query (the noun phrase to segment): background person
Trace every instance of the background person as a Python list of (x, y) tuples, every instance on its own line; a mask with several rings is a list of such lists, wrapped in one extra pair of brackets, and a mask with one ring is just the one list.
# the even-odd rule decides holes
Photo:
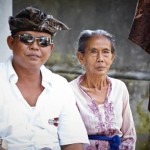
[(109, 150), (107, 149), (116, 150), (118, 149), (123, 150), (135, 150), (136, 136), (135, 128), (131, 111), (129, 101), (129, 94), (126, 85), (120, 80), (109, 77), (107, 74), (115, 58), (116, 53), (113, 36), (106, 31), (102, 30), (85, 30), (80, 33), (78, 40), (77, 57), (79, 61), (85, 70), (85, 74), (81, 75), (72, 81), (71, 80), (70, 84), (76, 96), (77, 104), (81, 115), (86, 127), (89, 137), (90, 141), (90, 145), (85, 145), (85, 150)]
[(82, 150), (83, 148), (82, 143), (88, 143), (88, 139), (85, 127), (75, 104), (75, 98), (71, 88), (70, 87), (68, 82), (62, 77), (53, 73), (44, 66), (45, 63), (50, 56), (54, 45), (52, 39), (58, 30), (65, 30), (69, 29), (66, 25), (49, 15), (34, 7), (27, 7), (19, 12), (16, 16), (9, 17), (9, 22), (11, 34), (7, 39), (8, 46), (12, 50), (13, 54), (6, 62), (0, 64), (0, 115), (0, 137), (7, 146), (8, 150), (37, 150), (41, 149), (54, 150), (59, 150), (61, 145), (62, 150)]

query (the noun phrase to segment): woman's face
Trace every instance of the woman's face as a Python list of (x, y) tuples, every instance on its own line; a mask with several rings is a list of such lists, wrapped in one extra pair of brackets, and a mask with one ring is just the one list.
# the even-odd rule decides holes
[(85, 53), (83, 54), (79, 52), (78, 51), (77, 56), (80, 62), (84, 67), (87, 75), (89, 74), (95, 77), (96, 76), (105, 76), (109, 70), (110, 67), (114, 59), (115, 55), (113, 53), (112, 55), (111, 46), (111, 42), (104, 36), (95, 36), (91, 38), (86, 42)]

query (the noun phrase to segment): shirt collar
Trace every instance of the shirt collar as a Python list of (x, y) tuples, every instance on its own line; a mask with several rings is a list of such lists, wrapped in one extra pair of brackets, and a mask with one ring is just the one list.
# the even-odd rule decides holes
[[(12, 56), (10, 56), (7, 61), (6, 63), (7, 67), (7, 76), (10, 82), (15, 84), (18, 80), (18, 76), (15, 71), (12, 65)], [(42, 85), (45, 87), (49, 87), (49, 84), (53, 85), (52, 84), (52, 80), (53, 82), (52, 77), (52, 72), (50, 70), (46, 69), (47, 68), (43, 65), (44, 66), (41, 66), (42, 81)]]
[(12, 65), (12, 56), (10, 56), (7, 61), (6, 63), (7, 67), (7, 76), (10, 82), (12, 83), (16, 83), (18, 81), (18, 77)]
[(43, 65), (44, 66), (41, 66), (42, 82), (42, 84), (43, 86), (48, 88), (50, 84), (52, 87), (53, 82), (53, 78), (52, 80), (53, 76), (53, 75), (51, 71), (49, 70)]

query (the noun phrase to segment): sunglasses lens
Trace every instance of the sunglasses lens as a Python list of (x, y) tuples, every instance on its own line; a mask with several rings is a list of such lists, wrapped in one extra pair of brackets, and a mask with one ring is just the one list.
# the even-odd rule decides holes
[(45, 47), (50, 45), (50, 43), (51, 43), (49, 38), (47, 37), (40, 37), (39, 40), (39, 45)]
[(34, 41), (34, 37), (32, 35), (26, 34), (21, 34), (20, 37), (20, 41), (26, 44), (30, 44)]
[(28, 34), (19, 34), (21, 35), (17, 35), (13, 37), (19, 37), (19, 38), (22, 43), (30, 45), (31, 44), (36, 40), (38, 42), (39, 46), (45, 47), (50, 45), (51, 43), (51, 39), (48, 37), (40, 36), (42, 37), (33, 37), (32, 35)]

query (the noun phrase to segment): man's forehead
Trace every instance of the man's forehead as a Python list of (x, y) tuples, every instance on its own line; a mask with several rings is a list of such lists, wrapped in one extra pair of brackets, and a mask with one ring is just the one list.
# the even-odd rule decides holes
[(30, 34), (37, 37), (41, 36), (45, 36), (50, 38), (53, 37), (49, 34), (44, 32), (32, 31), (19, 31), (21, 32), (17, 32), (17, 34)]

